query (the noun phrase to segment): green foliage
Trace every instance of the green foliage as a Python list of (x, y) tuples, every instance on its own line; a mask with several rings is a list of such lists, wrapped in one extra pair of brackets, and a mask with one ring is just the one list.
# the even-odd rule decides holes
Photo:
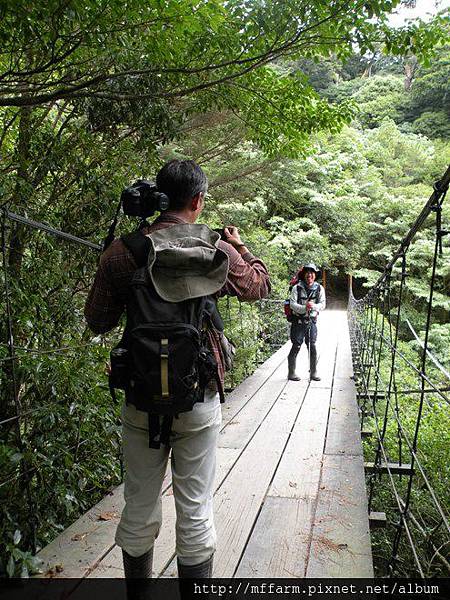
[(229, 391), (236, 387), (279, 348), (285, 343), (288, 336), (288, 323), (285, 318), (282, 305), (279, 299), (268, 299), (254, 303), (239, 303), (236, 299), (224, 298), (219, 300), (218, 305), (224, 324), (227, 337), (233, 342), (236, 347), (232, 370), (227, 373), (225, 379), (225, 389)]
[(429, 65), (431, 61), (431, 56), (438, 45), (448, 42), (448, 30), (450, 9), (447, 8), (439, 13), (431, 22), (426, 22), (419, 20), (397, 29), (385, 30), (386, 36), (384, 47), (386, 54), (401, 56), (413, 55), (419, 58)]
[[(429, 348), (432, 353), (448, 371), (450, 367), (450, 356), (448, 349), (450, 346), (450, 323), (436, 324), (435, 322), (431, 327), (429, 334)], [(425, 337), (425, 332), (421, 330), (420, 335), (422, 341)]]
[(362, 126), (371, 128), (380, 126), (384, 119), (388, 118), (399, 122), (401, 115), (401, 110), (404, 100), (404, 86), (402, 77), (395, 75), (384, 75), (380, 74), (366, 79), (361, 78), (344, 82), (327, 91), (327, 96), (341, 101), (345, 98), (352, 98), (358, 107), (359, 110), (357, 120)]
[(443, 137), (450, 138), (450, 132), (449, 115), (443, 111), (424, 111), (414, 122), (411, 127), (411, 129), (414, 133), (418, 133), (433, 138)]
[(35, 556), (29, 551), (24, 551), (20, 550), (19, 546), (22, 536), (21, 531), (16, 529), (12, 537), (12, 541), (6, 544), (6, 556), (10, 556), (5, 567), (0, 561), (0, 569), (10, 577), (16, 577), (27, 578), (31, 575), (41, 573), (42, 561)]
[(448, 83), (450, 76), (450, 47), (447, 45), (440, 49), (429, 66), (421, 66), (414, 78), (411, 89), (404, 102), (403, 113), (405, 122), (402, 127), (405, 131), (410, 130), (424, 135), (430, 138), (449, 138), (450, 105), (448, 93)]
[(308, 146), (308, 138), (312, 132), (324, 130), (336, 132), (345, 124), (349, 122), (355, 109), (349, 102), (343, 102), (337, 107), (323, 99), (298, 75), (278, 75), (274, 69), (267, 68), (253, 73), (249, 83), (253, 88), (258, 90), (259, 94), (248, 98), (243, 119), (248, 125), (251, 139), (269, 156), (281, 155), (295, 157), (306, 153)]
[(388, 186), (393, 188), (421, 182), (431, 169), (435, 157), (434, 146), (426, 139), (411, 135), (402, 135), (396, 125), (391, 121), (385, 120), (380, 127), (369, 134), (371, 145), (367, 157), (383, 174), (383, 180)]
[[(36, 234), (30, 242), (30, 250), (22, 265), (23, 281), (28, 283), (33, 294), (27, 295), (22, 285), (11, 288), (11, 300), (17, 335), (15, 339), (16, 348), (15, 375), (20, 384), (20, 424), (13, 418), (11, 422), (2, 424), (0, 447), (0, 464), (3, 482), (9, 483), (0, 487), (2, 556), (3, 567), (10, 574), (24, 576), (35, 571), (38, 566), (30, 551), (31, 539), (41, 548), (121, 481), (118, 406), (114, 406), (107, 391), (104, 370), (110, 346), (91, 342), (83, 336), (82, 319), (83, 299), (80, 295), (74, 271), (81, 272), (77, 259), (86, 262), (86, 254), (73, 249), (72, 254), (50, 247), (46, 247), (46, 261), (38, 260), (37, 244), (50, 241)], [(7, 379), (11, 376), (7, 361), (0, 373), (2, 396), (2, 417), (13, 416), (17, 408), (11, 405), (7, 394), (12, 391)], [(20, 529), (22, 539), (16, 539), (13, 547), (8, 541)], [(54, 274), (54, 281), (49, 277), (46, 282), (42, 277), (43, 272)], [(6, 344), (1, 344), (2, 356), (7, 356)]]
[(299, 218), (287, 221), (279, 217), (274, 217), (267, 223), (275, 235), (269, 244), (281, 249), (285, 257), (285, 261), (291, 266), (291, 272), (297, 272), (299, 267), (307, 262), (315, 261), (319, 264), (326, 264), (329, 260), (329, 246), (327, 238), (321, 234), (318, 226), (311, 220), (307, 218)]

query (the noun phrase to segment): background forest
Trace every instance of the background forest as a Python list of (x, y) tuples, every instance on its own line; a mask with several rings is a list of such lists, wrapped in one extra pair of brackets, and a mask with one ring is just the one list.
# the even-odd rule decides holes
[[(203, 220), (213, 227), (235, 224), (254, 253), (264, 259), (272, 275), (273, 299), (283, 300), (290, 277), (303, 262), (312, 260), (327, 270), (330, 297), (346, 303), (346, 276), (352, 273), (357, 278), (356, 295), (375, 282), (450, 162), (450, 48), (444, 16), (428, 26), (418, 24), (409, 32), (388, 30), (384, 17), (398, 2), (348, 3), (348, 9), (328, 14), (330, 2), (272, 2), (262, 12), (256, 3), (228, 3), (228, 15), (220, 2), (147, 3), (129, 2), (130, 26), (123, 19), (121, 3), (85, 2), (82, 16), (77, 1), (68, 12), (56, 1), (21, 10), (20, 4), (3, 7), (0, 93), (1, 201), (9, 210), (100, 244), (113, 218), (122, 189), (137, 178), (153, 178), (161, 164), (171, 158), (192, 158), (204, 168), (211, 183)], [(121, 481), (118, 410), (109, 397), (103, 368), (115, 335), (93, 338), (83, 323), (83, 304), (96, 267), (99, 253), (4, 219), (2, 229), (3, 259), (0, 332), (1, 404), (0, 485), (0, 572), (25, 576), (36, 568), (35, 553)], [(406, 313), (419, 333), (424, 326), (435, 229), (432, 222), (420, 231), (411, 252)], [(450, 268), (448, 240), (444, 238), (444, 259), (439, 262), (430, 347), (444, 367), (450, 370)], [(437, 485), (449, 506), (448, 426), (437, 441), (432, 428), (448, 419), (448, 406), (435, 414), (425, 429)], [(232, 384), (239, 382), (267, 353), (256, 333), (240, 352)], [(248, 336), (255, 313), (244, 312), (243, 330), (235, 327), (239, 309), (225, 306), (234, 340)], [(382, 533), (373, 537), (378, 573), (385, 573), (388, 548)], [(293, 16), (304, 11), (320, 41), (309, 41)], [(116, 235), (132, 229), (136, 224), (123, 216)], [(406, 330), (401, 332), (406, 351), (415, 354)], [(406, 550), (399, 572), (411, 576)], [(46, 32), (35, 33), (49, 14), (51, 24)], [(450, 205), (446, 202), (443, 215), (445, 225), (450, 222)], [(443, 573), (432, 559), (429, 574)], [(145, 50), (147, 64), (136, 62)], [(146, 27), (153, 27), (152, 36), (143, 36)], [(14, 357), (9, 341), (14, 337)]]

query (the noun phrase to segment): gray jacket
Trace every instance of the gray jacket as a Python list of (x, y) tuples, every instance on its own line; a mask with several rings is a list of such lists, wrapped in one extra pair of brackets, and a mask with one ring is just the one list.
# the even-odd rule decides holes
[[(306, 316), (306, 306), (308, 295), (311, 291), (302, 280), (299, 283), (293, 286), (290, 298), (290, 306), (294, 315), (299, 316)], [(314, 282), (313, 286), (317, 286), (318, 290), (315, 295), (315, 300), (313, 308), (310, 312), (310, 316), (314, 318), (318, 316), (319, 312), (325, 309), (326, 303), (325, 291), (322, 285)]]

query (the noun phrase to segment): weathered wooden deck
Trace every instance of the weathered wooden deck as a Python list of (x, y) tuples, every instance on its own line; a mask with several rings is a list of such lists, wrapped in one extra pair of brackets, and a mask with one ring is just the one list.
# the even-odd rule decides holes
[[(286, 358), (290, 344), (286, 344), (230, 394), (223, 408), (223, 425), (219, 441), (215, 497), (215, 518), (218, 540), (214, 572), (214, 577), (373, 577), (362, 452), (346, 315), (345, 311), (329, 310), (321, 314), (318, 339), (321, 382), (309, 382), (306, 349), (302, 348), (299, 358), (301, 382), (288, 382)], [(114, 535), (123, 502), (121, 487), (88, 512), (39, 554), (49, 569), (61, 564), (63, 577), (123, 577), (120, 549), (114, 544)], [(154, 575), (168, 577), (176, 575), (174, 556), (175, 514), (169, 471), (166, 476), (163, 498), (163, 527), (155, 545)]]

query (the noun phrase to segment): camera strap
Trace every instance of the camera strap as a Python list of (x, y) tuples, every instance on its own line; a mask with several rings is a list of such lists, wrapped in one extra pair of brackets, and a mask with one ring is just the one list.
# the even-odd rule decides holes
[(138, 268), (145, 266), (147, 263), (151, 242), (147, 236), (141, 231), (137, 231), (121, 237), (122, 242), (131, 253), (135, 261)]
[(103, 246), (102, 251), (104, 252), (110, 245), (114, 239), (114, 235), (117, 224), (120, 211), (121, 207), (121, 202), (120, 200), (113, 220), (109, 228), (108, 233), (103, 243)]

